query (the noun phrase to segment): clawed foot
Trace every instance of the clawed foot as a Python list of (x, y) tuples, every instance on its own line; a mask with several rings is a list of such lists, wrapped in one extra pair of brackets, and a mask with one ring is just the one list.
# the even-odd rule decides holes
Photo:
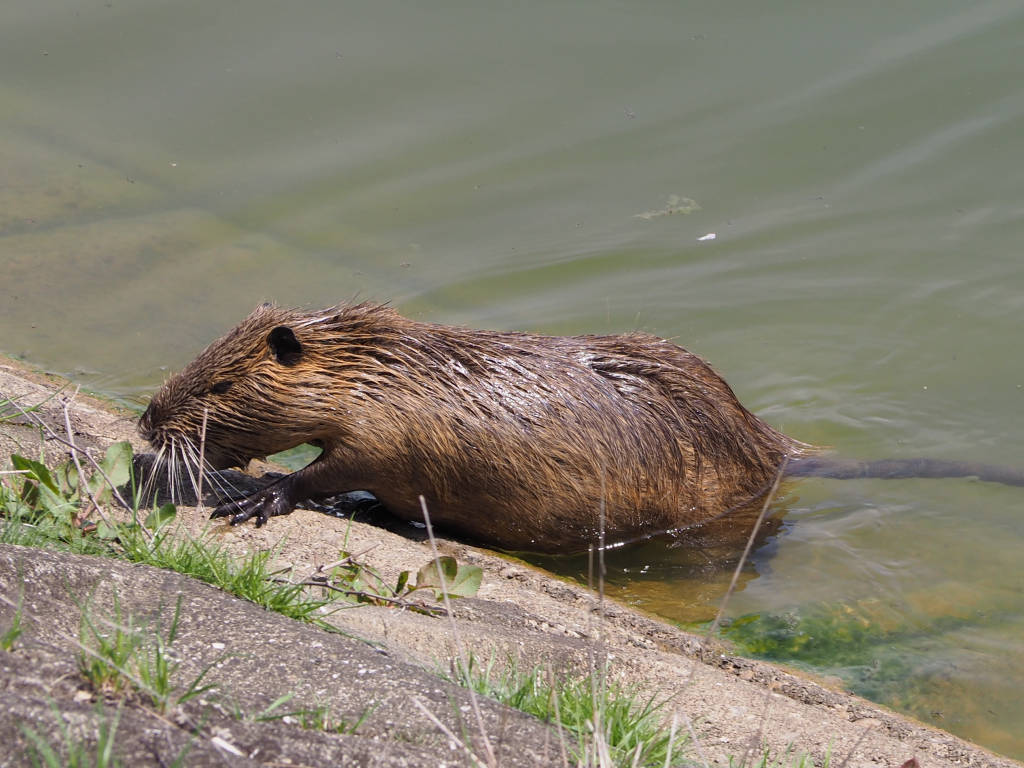
[(294, 509), (294, 503), (284, 483), (276, 483), (247, 497), (222, 503), (214, 509), (210, 518), (229, 517), (229, 521), (232, 526), (243, 523), (254, 517), (257, 528), (265, 524), (271, 516), (286, 515)]

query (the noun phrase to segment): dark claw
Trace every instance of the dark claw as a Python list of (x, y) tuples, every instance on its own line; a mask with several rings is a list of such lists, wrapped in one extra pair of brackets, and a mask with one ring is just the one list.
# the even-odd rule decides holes
[(228, 501), (217, 506), (211, 514), (210, 519), (222, 517), (230, 517), (229, 523), (233, 526), (243, 523), (254, 517), (257, 529), (268, 522), (269, 517), (287, 514), (291, 512), (294, 507), (294, 502), (290, 499), (286, 488), (281, 484), (275, 484), (245, 498)]
[(237, 525), (246, 521), (255, 516), (256, 520), (256, 526), (259, 527), (267, 521), (267, 516), (263, 510), (264, 504), (252, 497), (238, 500), (230, 501), (219, 506), (211, 513), (210, 519), (222, 517), (230, 517), (229, 524)]

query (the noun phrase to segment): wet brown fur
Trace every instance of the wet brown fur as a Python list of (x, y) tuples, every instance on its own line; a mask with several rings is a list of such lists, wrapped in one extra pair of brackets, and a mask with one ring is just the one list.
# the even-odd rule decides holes
[[(207, 413), (205, 456), (216, 469), (240, 464), (307, 442), (323, 446), (321, 459), (290, 476), (294, 493), (307, 498), (355, 490), (372, 491), (395, 515), (421, 520), (418, 496), (425, 495), (434, 523), (502, 548), (538, 551), (576, 551), (597, 540), (602, 502), (607, 541), (701, 523), (763, 494), (785, 458), (803, 453), (808, 447), (776, 431), (742, 407), (725, 381), (699, 358), (671, 342), (645, 334), (561, 337), (465, 329), (408, 320), (387, 306), (366, 303), (309, 312), (263, 305), (158, 390), (140, 423), (140, 430), (155, 447), (199, 445), (204, 408)], [(290, 329), (301, 349), (268, 343), (276, 329)]]

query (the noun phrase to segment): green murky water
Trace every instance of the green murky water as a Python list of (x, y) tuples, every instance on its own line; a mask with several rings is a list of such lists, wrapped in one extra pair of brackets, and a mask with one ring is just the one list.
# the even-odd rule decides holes
[[(750, 407), (794, 436), (858, 457), (929, 456), (1024, 464), (1024, 359), (1019, 333), (1024, 307), (1024, 88), (1024, 7), (1018, 2), (915, 0), (887, 4), (530, 2), (487, 8), (478, 3), (8, 0), (0, 18), (0, 348), (126, 400), (137, 400), (260, 301), (316, 305), (354, 297), (390, 299), (405, 313), (436, 321), (560, 333), (645, 329), (675, 339), (714, 362)], [(1024, 758), (1024, 492), (966, 481), (807, 481), (791, 485), (775, 505), (777, 528), (760, 543), (729, 608), (736, 636), (761, 653), (843, 676), (856, 690), (1014, 757)], [(706, 539), (684, 548), (655, 541), (610, 555), (609, 590), (674, 620), (702, 621), (714, 614), (736, 555)], [(547, 566), (575, 575), (583, 565), (561, 560)]]

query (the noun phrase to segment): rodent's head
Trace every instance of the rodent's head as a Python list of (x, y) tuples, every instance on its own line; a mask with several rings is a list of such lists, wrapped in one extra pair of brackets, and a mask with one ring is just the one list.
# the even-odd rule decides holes
[(226, 335), (209, 345), (197, 358), (170, 379), (157, 391), (139, 421), (139, 433), (159, 451), (170, 451), (169, 458), (182, 459), (195, 464), (201, 451), (206, 461), (215, 469), (246, 465), (252, 459), (318, 440), (324, 425), (316, 419), (318, 392), (322, 390), (324, 373), (302, 338), (314, 335), (317, 325), (324, 323), (324, 314), (313, 315), (263, 304)]

